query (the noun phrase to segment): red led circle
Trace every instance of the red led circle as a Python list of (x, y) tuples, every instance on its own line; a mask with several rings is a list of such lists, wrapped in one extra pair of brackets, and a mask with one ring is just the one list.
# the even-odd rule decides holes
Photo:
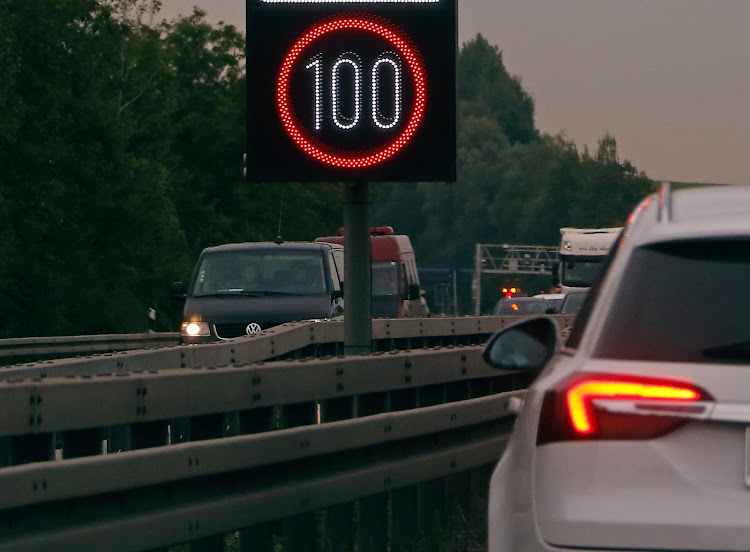
[[(421, 57), (407, 36), (399, 29), (382, 18), (369, 14), (354, 13), (343, 16), (334, 16), (323, 20), (303, 33), (287, 53), (281, 67), (277, 81), (276, 104), (285, 130), (296, 144), (308, 155), (324, 163), (343, 168), (365, 168), (381, 163), (396, 154), (409, 142), (416, 132), (422, 120), (426, 104), (426, 79)], [(290, 92), (291, 73), (294, 65), (304, 50), (319, 38), (341, 30), (359, 30), (374, 34), (389, 42), (404, 59), (413, 76), (415, 92), (414, 109), (408, 122), (400, 134), (392, 141), (381, 148), (354, 155), (346, 155), (335, 149), (316, 144), (300, 124), (291, 105)]]

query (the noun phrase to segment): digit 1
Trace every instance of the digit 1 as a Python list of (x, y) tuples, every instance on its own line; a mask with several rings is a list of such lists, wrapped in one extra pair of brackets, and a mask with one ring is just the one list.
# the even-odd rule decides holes
[(314, 127), (316, 131), (320, 131), (322, 127), (322, 116), (323, 105), (322, 96), (323, 72), (321, 55), (318, 54), (313, 57), (311, 62), (305, 66), (305, 69), (314, 69), (314, 89), (315, 119)]

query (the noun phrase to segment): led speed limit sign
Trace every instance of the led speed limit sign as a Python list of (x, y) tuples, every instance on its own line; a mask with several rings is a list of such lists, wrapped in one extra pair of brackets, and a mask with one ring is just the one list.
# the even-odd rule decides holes
[(455, 181), (455, 100), (456, 0), (307, 1), (299, 0), (247, 0), (247, 174), (250, 181)]

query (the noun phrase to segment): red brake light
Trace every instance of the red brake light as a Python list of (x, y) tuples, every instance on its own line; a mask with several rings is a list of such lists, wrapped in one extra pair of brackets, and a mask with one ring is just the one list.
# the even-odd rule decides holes
[(584, 374), (567, 381), (556, 389), (547, 392), (543, 403), (537, 440), (538, 444), (565, 440), (588, 439), (648, 439), (655, 438), (675, 430), (691, 419), (699, 418), (708, 410), (704, 402), (712, 400), (706, 392), (691, 384), (657, 379)]

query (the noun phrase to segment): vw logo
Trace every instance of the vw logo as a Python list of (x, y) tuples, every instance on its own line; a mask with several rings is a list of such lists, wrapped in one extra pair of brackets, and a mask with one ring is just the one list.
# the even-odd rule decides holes
[(248, 324), (245, 329), (247, 335), (254, 335), (261, 332), (261, 326), (257, 323), (253, 322), (253, 323)]

